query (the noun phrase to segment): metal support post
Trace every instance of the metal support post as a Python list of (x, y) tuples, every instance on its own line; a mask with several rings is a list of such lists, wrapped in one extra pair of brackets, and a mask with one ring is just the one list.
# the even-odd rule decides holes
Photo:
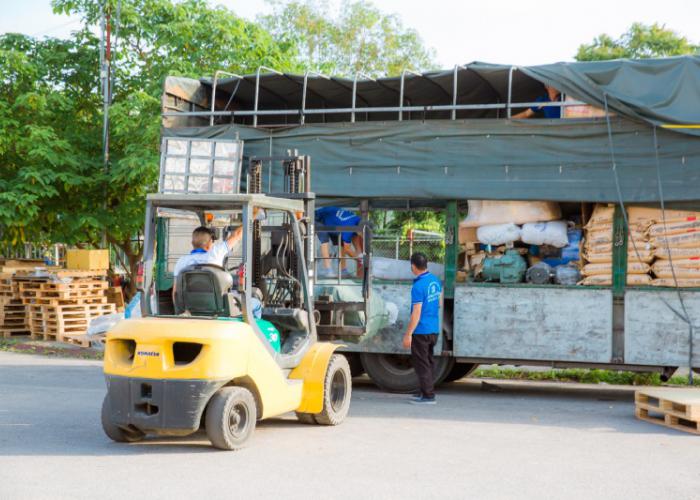
[(330, 77), (320, 73), (312, 71), (306, 71), (304, 75), (303, 86), (302, 100), (301, 113), (301, 117), (300, 122), (302, 126), (305, 122), (306, 99), (308, 84), (308, 77), (310, 74), (330, 81)]
[(454, 120), (456, 119), (456, 110), (455, 106), (457, 105), (458, 81), (458, 72), (461, 67), (460, 65), (455, 65), (453, 72), (453, 95), (452, 104), (453, 108), (451, 112), (451, 119)]
[(403, 120), (403, 110), (404, 96), (405, 76), (407, 72), (419, 77), (423, 77), (421, 74), (411, 70), (405, 69), (401, 73), (400, 88), (400, 96), (399, 109), (398, 120), (401, 121)]
[(218, 82), (219, 75), (227, 75), (241, 80), (244, 78), (236, 74), (220, 70), (217, 70), (214, 75), (213, 81), (211, 109), (212, 114), (210, 118), (210, 126), (214, 126), (214, 116), (216, 97), (216, 93)]
[(266, 70), (275, 74), (279, 75), (283, 75), (283, 73), (268, 67), (264, 66), (259, 66), (256, 72), (256, 83), (255, 88), (254, 109), (253, 126), (257, 128), (258, 114), (259, 97), (260, 79), (260, 75), (262, 70)]
[(512, 92), (512, 87), (513, 73), (516, 67), (511, 66), (509, 70), (508, 77), (507, 103), (506, 109), (507, 113), (507, 118), (510, 119), (511, 117)]

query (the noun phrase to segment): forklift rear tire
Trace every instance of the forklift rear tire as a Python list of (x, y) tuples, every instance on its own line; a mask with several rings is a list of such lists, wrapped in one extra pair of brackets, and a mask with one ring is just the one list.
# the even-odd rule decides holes
[[(411, 364), (409, 355), (405, 355), (362, 353), (360, 356), (364, 367), (369, 377), (379, 388), (389, 392), (404, 393), (414, 392), (418, 390), (418, 378)], [(446, 357), (435, 357), (435, 366), (434, 381), (435, 385), (440, 384), (450, 372), (454, 364), (454, 358)]]
[(443, 381), (446, 383), (454, 382), (463, 378), (475, 371), (479, 364), (469, 363), (455, 363), (452, 368)]
[(252, 435), (254, 430), (257, 417), (256, 406), (254, 396), (248, 389), (241, 387), (223, 387), (213, 395), (207, 406), (205, 421), (205, 427), (207, 435), (213, 445), (217, 448), (225, 450), (236, 450), (244, 447)]
[(124, 443), (138, 442), (143, 439), (145, 435), (143, 432), (135, 430), (126, 430), (114, 424), (111, 418), (111, 407), (108, 394), (103, 400), (101, 412), (101, 421), (103, 430), (108, 437), (115, 442)]

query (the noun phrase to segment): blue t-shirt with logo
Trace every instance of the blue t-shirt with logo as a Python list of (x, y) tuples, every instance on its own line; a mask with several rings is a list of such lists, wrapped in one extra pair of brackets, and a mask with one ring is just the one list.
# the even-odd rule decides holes
[[(361, 217), (350, 211), (331, 206), (319, 208), (315, 210), (315, 221), (322, 226), (338, 227), (343, 226), (358, 226), (362, 220)], [(342, 232), (342, 240), (346, 243), (351, 243), (354, 232)], [(319, 239), (323, 242), (327, 241), (327, 237), (325, 233), (319, 233)]]
[(422, 304), (420, 319), (418, 324), (413, 334), (439, 334), (440, 324), (439, 318), (440, 310), (440, 298), (442, 289), (440, 282), (436, 276), (427, 271), (414, 279), (414, 281), (411, 292), (411, 313), (415, 304)]

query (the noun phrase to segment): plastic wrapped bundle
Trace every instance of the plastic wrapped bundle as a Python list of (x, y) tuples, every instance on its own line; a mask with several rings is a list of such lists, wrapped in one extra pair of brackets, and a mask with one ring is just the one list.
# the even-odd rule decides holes
[(531, 201), (469, 200), (468, 217), (459, 224), (463, 227), (478, 227), (486, 225), (492, 225), (509, 223), (520, 224), (532, 222), (557, 220), (561, 218), (561, 211), (559, 205), (555, 202)]
[(567, 232), (568, 226), (566, 222), (561, 220), (557, 221), (531, 223), (527, 223), (522, 226), (521, 236), (521, 240), (525, 243), (533, 245), (549, 245), (558, 248), (562, 248), (568, 245), (569, 242)]
[(556, 266), (555, 271), (555, 283), (561, 285), (575, 285), (580, 281), (581, 274), (577, 266), (569, 264), (562, 265)]
[(521, 230), (519, 226), (511, 223), (499, 224), (482, 226), (477, 229), (477, 238), (482, 244), (489, 245), (501, 245), (511, 243), (520, 240), (521, 236)]

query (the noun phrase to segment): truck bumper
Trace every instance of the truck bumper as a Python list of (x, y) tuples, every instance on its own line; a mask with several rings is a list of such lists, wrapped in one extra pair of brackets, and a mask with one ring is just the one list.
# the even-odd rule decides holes
[(165, 435), (185, 435), (198, 430), (204, 410), (210, 398), (227, 381), (207, 380), (179, 380), (135, 378), (106, 375), (106, 379), (112, 422), (118, 426), (136, 428), (144, 432)]

